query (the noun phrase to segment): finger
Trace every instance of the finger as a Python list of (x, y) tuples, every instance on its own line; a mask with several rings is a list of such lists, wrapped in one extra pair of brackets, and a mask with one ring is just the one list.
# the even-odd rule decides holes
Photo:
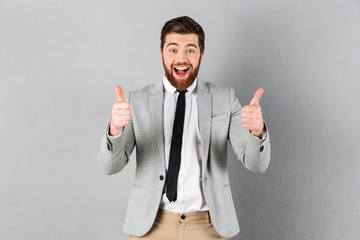
[(129, 124), (129, 121), (121, 121), (120, 124), (121, 126), (125, 126)]
[(127, 115), (131, 116), (131, 111), (128, 109), (119, 109), (116, 111), (114, 111), (114, 114), (121, 115)]
[(245, 112), (251, 113), (254, 112), (254, 107), (252, 106), (246, 105), (248, 106), (244, 106), (242, 109), (243, 114)]
[(252, 112), (253, 111), (251, 107), (249, 106), (245, 106), (242, 108), (242, 112)]
[(116, 110), (112, 112), (112, 115), (116, 117), (121, 116), (130, 116), (131, 118), (131, 113), (127, 112), (129, 111), (123, 111), (121, 110), (119, 111)]
[(262, 87), (261, 89), (260, 87), (255, 93), (253, 98), (250, 103), (250, 105), (257, 104), (259, 104), (259, 101), (262, 95), (263, 91)]
[(115, 87), (117, 98), (118, 96), (118, 101), (122, 102), (126, 100), (125, 99), (124, 97), (122, 88), (118, 85), (115, 86)]
[(130, 109), (130, 104), (126, 102), (122, 102), (119, 101), (115, 102), (114, 107), (118, 109)]
[(243, 119), (248, 119), (253, 118), (254, 114), (252, 113), (247, 112), (243, 112), (242, 111), (241, 116)]
[(252, 131), (256, 130), (256, 127), (252, 125), (246, 124), (244, 124), (243, 127), (248, 130)]
[[(115, 118), (112, 119), (112, 124), (117, 128), (121, 128), (119, 127), (124, 126), (128, 124), (130, 120), (131, 119), (126, 119), (122, 120), (115, 117)], [(125, 123), (127, 124), (124, 124)]]
[(256, 119), (248, 118), (244, 118), (240, 121), (244, 124), (255, 125), (257, 121)]
[(117, 117), (117, 120), (120, 121), (127, 121), (131, 119), (131, 116), (129, 115), (121, 115)]
[(241, 117), (244, 119), (260, 119), (262, 116), (260, 112), (255, 112), (257, 111), (249, 113), (247, 112), (243, 112), (241, 113)]
[(242, 121), (241, 121), (243, 125), (252, 125), (251, 122), (251, 120), (249, 119), (242, 119)]

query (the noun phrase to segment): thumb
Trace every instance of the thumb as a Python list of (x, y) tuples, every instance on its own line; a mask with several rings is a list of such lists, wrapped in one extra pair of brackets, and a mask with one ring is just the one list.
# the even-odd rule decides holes
[(124, 97), (122, 88), (118, 85), (116, 85), (115, 88), (116, 94), (118, 98), (118, 101), (124, 102), (125, 101), (125, 97)]
[(250, 105), (257, 104), (259, 104), (259, 101), (261, 97), (264, 90), (261, 88), (259, 88), (255, 93), (253, 98), (250, 103)]

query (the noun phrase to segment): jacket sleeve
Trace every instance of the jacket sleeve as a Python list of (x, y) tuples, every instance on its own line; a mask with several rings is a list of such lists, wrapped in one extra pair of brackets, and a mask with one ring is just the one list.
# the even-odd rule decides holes
[(260, 173), (264, 173), (269, 165), (270, 159), (270, 138), (268, 128), (264, 122), (265, 134), (264, 132), (262, 140), (255, 136), (248, 130), (244, 129), (241, 121), (241, 117), (242, 107), (239, 102), (235, 96), (234, 91), (231, 87), (229, 97), (230, 95), (230, 117), (229, 136), (229, 140), (237, 157), (243, 164), (246, 168), (253, 172)]
[[(135, 141), (133, 125), (133, 119), (131, 119), (128, 125), (124, 127), (122, 132), (118, 136), (114, 137), (110, 137), (108, 134), (109, 126), (107, 128), (106, 132), (103, 137), (101, 141), (98, 156), (98, 162), (100, 167), (107, 175), (111, 175), (116, 173), (120, 171), (125, 167), (129, 160), (131, 154), (135, 146)], [(130, 101), (131, 95), (130, 93), (129, 102), (131, 108), (131, 103)]]

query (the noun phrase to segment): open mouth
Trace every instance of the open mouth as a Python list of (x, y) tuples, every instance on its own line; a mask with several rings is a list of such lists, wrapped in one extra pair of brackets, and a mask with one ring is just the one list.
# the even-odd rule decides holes
[(188, 75), (190, 71), (190, 67), (186, 67), (178, 66), (179, 67), (174, 67), (174, 71), (177, 77), (182, 78), (187, 77), (187, 75)]

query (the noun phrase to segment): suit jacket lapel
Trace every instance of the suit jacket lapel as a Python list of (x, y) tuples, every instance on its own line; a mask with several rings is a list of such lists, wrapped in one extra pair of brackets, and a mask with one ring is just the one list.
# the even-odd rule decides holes
[(212, 96), (209, 92), (209, 90), (205, 82), (198, 79), (197, 91), (198, 99), (198, 109), (199, 123), (199, 127), (201, 138), (202, 161), (202, 179), (206, 171), (207, 162), (208, 160), (209, 148), (211, 129), (212, 104)]
[(154, 85), (151, 91), (153, 94), (149, 96), (149, 100), (151, 111), (151, 118), (153, 126), (155, 136), (154, 136), (159, 150), (160, 158), (162, 161), (165, 170), (165, 155), (164, 145), (163, 112), (163, 86), (162, 81), (157, 81)]

